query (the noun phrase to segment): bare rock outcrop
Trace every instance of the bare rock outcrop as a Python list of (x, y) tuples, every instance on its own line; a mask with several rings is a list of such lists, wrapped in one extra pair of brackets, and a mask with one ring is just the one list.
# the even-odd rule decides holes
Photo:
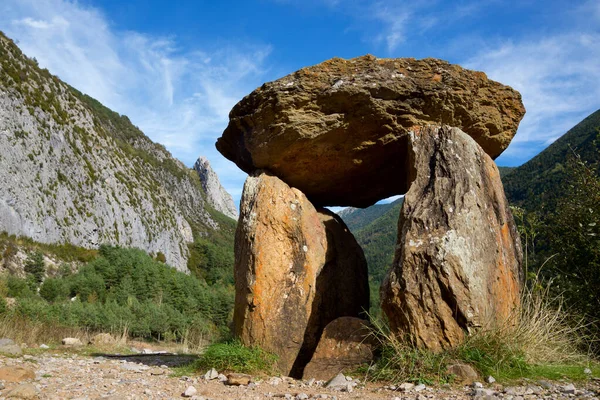
[[(330, 213), (318, 212), (302, 192), (289, 186), (276, 177), (259, 171), (249, 176), (245, 184), (240, 209), (240, 221), (236, 234), (235, 274), (236, 294), (234, 314), (234, 327), (236, 335), (245, 344), (258, 346), (279, 356), (278, 366), (282, 373), (300, 377), (304, 366), (310, 359), (323, 329), (332, 320), (341, 316), (358, 316), (363, 309), (368, 309), (369, 298), (368, 293), (366, 263), (362, 252), (341, 220)], [(339, 235), (349, 235), (338, 240)]]
[(467, 70), (437, 59), (380, 59), (370, 55), (348, 60), (337, 58), (298, 71), (273, 82), (266, 83), (239, 102), (230, 113), (230, 123), (217, 143), (218, 150), (248, 173), (261, 169), (267, 169), (290, 185), (299, 189), (317, 206), (329, 205), (368, 206), (383, 198), (407, 192), (410, 182), (404, 173), (409, 167), (410, 142), (408, 133), (415, 125), (442, 124), (458, 127), (472, 137), (493, 158), (499, 155), (509, 144), (525, 111), (519, 93), (509, 87), (488, 79), (484, 73)]
[(233, 219), (238, 219), (238, 213), (234, 202), (231, 195), (223, 188), (217, 175), (212, 168), (208, 160), (204, 157), (200, 156), (195, 163), (193, 167), (200, 179), (203, 188), (207, 196), (206, 200), (212, 207)]
[(407, 335), (419, 346), (437, 350), (458, 345), (463, 339), (464, 332), (489, 324), (504, 323), (519, 306), (519, 295), (522, 278), (522, 253), (518, 234), (503, 189), (497, 167), (487, 153), (470, 137), (457, 128), (441, 127), (426, 127), (411, 133), (410, 178), (412, 184), (405, 197), (399, 223), (398, 245), (392, 269), (382, 286), (382, 307), (389, 319), (392, 330), (402, 336)]

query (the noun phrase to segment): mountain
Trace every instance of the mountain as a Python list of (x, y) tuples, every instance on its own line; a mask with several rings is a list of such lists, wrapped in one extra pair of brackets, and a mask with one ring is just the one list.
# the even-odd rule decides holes
[(397, 226), (403, 198), (399, 198), (393, 202), (386, 204), (376, 204), (370, 207), (364, 209), (352, 208), (347, 208), (339, 212), (339, 214), (352, 232), (364, 251), (369, 270), (370, 279), (378, 286), (391, 266), (393, 259), (397, 236)]
[(205, 157), (201, 156), (197, 160), (193, 168), (198, 174), (202, 183), (203, 189), (207, 196), (207, 201), (217, 210), (231, 218), (237, 219), (238, 213), (231, 195), (223, 188), (216, 174), (211, 167), (209, 162)]
[(209, 201), (199, 175), (176, 159), (161, 145), (154, 143), (132, 124), (128, 118), (110, 110), (92, 98), (71, 87), (39, 66), (35, 59), (27, 58), (14, 43), (0, 32), (0, 230), (10, 235), (24, 236), (41, 243), (67, 243), (86, 248), (96, 248), (101, 243), (140, 248), (155, 255), (180, 270), (186, 270), (192, 243), (196, 237), (210, 238), (215, 237), (231, 243), (235, 222), (220, 212)]
[(553, 208), (557, 199), (565, 194), (566, 180), (566, 173), (565, 168), (568, 158), (576, 154), (596, 168), (600, 158), (600, 109), (587, 117), (531, 160), (519, 167), (514, 169), (502, 177), (506, 194), (511, 204), (520, 206), (528, 210), (542, 210), (542, 208)]

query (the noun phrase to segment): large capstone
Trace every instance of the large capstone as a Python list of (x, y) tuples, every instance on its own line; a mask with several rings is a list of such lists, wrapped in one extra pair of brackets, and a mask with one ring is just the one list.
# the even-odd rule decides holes
[(504, 192), (497, 167), (488, 154), (468, 135), (456, 128), (442, 127), (424, 127), (410, 133), (410, 189), (405, 196), (398, 227), (398, 244), (392, 268), (382, 286), (382, 307), (388, 318), (393, 332), (402, 337), (408, 337), (419, 346), (437, 350), (455, 346), (463, 342), (464, 334), (479, 328), (510, 323), (517, 314), (522, 277), (522, 253), (518, 234)]
[(437, 59), (380, 59), (369, 55), (349, 60), (336, 58), (312, 67), (305, 68), (259, 88), (239, 102), (230, 113), (230, 123), (217, 144), (218, 150), (248, 173), (265, 168), (291, 186), (300, 189), (316, 206), (339, 205), (366, 207), (383, 198), (406, 192), (411, 184), (406, 172), (411, 166), (409, 160), (410, 144), (409, 133), (413, 127), (432, 124), (458, 127), (474, 139), (489, 156), (495, 158), (508, 146), (525, 111), (519, 93), (509, 87), (488, 79), (484, 73), (471, 71)]
[(244, 188), (240, 208), (240, 216), (235, 243), (235, 281), (236, 293), (234, 315), (235, 334), (244, 344), (258, 346), (279, 356), (278, 367), (283, 374), (301, 377), (304, 367), (310, 360), (325, 326), (334, 319), (344, 316), (359, 317), (369, 306), (369, 293), (366, 262), (362, 250), (340, 218), (326, 210), (317, 210), (300, 190), (291, 187), (275, 176), (258, 171), (247, 178)]

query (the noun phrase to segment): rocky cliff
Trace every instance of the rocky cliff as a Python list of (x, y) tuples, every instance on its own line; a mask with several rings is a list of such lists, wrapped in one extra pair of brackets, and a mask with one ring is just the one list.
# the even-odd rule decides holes
[(200, 156), (194, 165), (193, 169), (196, 171), (202, 183), (202, 186), (207, 196), (207, 201), (217, 210), (230, 217), (230, 218), (237, 219), (238, 213), (234, 202), (231, 196), (222, 186), (217, 175), (212, 168), (208, 160), (204, 157)]
[(154, 143), (125, 117), (111, 111), (95, 100), (79, 92), (38, 66), (36, 60), (27, 58), (12, 41), (0, 33), (0, 231), (29, 237), (40, 243), (69, 243), (90, 249), (104, 243), (140, 248), (152, 253), (163, 253), (168, 264), (185, 271), (189, 252), (187, 245), (197, 235), (207, 236), (220, 229), (221, 214), (209, 207), (198, 175), (173, 157), (163, 146)]

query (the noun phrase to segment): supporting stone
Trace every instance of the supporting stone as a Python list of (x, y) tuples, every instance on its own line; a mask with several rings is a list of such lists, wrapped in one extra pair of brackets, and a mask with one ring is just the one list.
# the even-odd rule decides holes
[(464, 338), (464, 333), (487, 324), (503, 324), (518, 309), (522, 274), (522, 255), (519, 238), (503, 189), (496, 165), (481, 147), (469, 136), (456, 128), (425, 127), (411, 133), (411, 147), (409, 179), (412, 183), (405, 197), (399, 221), (398, 244), (392, 268), (382, 286), (382, 307), (389, 319), (392, 331), (399, 335), (406, 336), (422, 347), (438, 350), (458, 345)]
[(282, 373), (300, 377), (305, 366), (312, 356), (324, 327), (339, 316), (359, 316), (363, 310), (368, 310), (369, 300), (366, 262), (361, 249), (339, 217), (325, 210), (317, 211), (303, 193), (289, 186), (278, 178), (258, 170), (247, 178), (244, 188), (240, 210), (240, 218), (236, 234), (235, 273), (236, 295), (234, 315), (235, 334), (245, 345), (257, 345), (279, 356), (278, 367)]

